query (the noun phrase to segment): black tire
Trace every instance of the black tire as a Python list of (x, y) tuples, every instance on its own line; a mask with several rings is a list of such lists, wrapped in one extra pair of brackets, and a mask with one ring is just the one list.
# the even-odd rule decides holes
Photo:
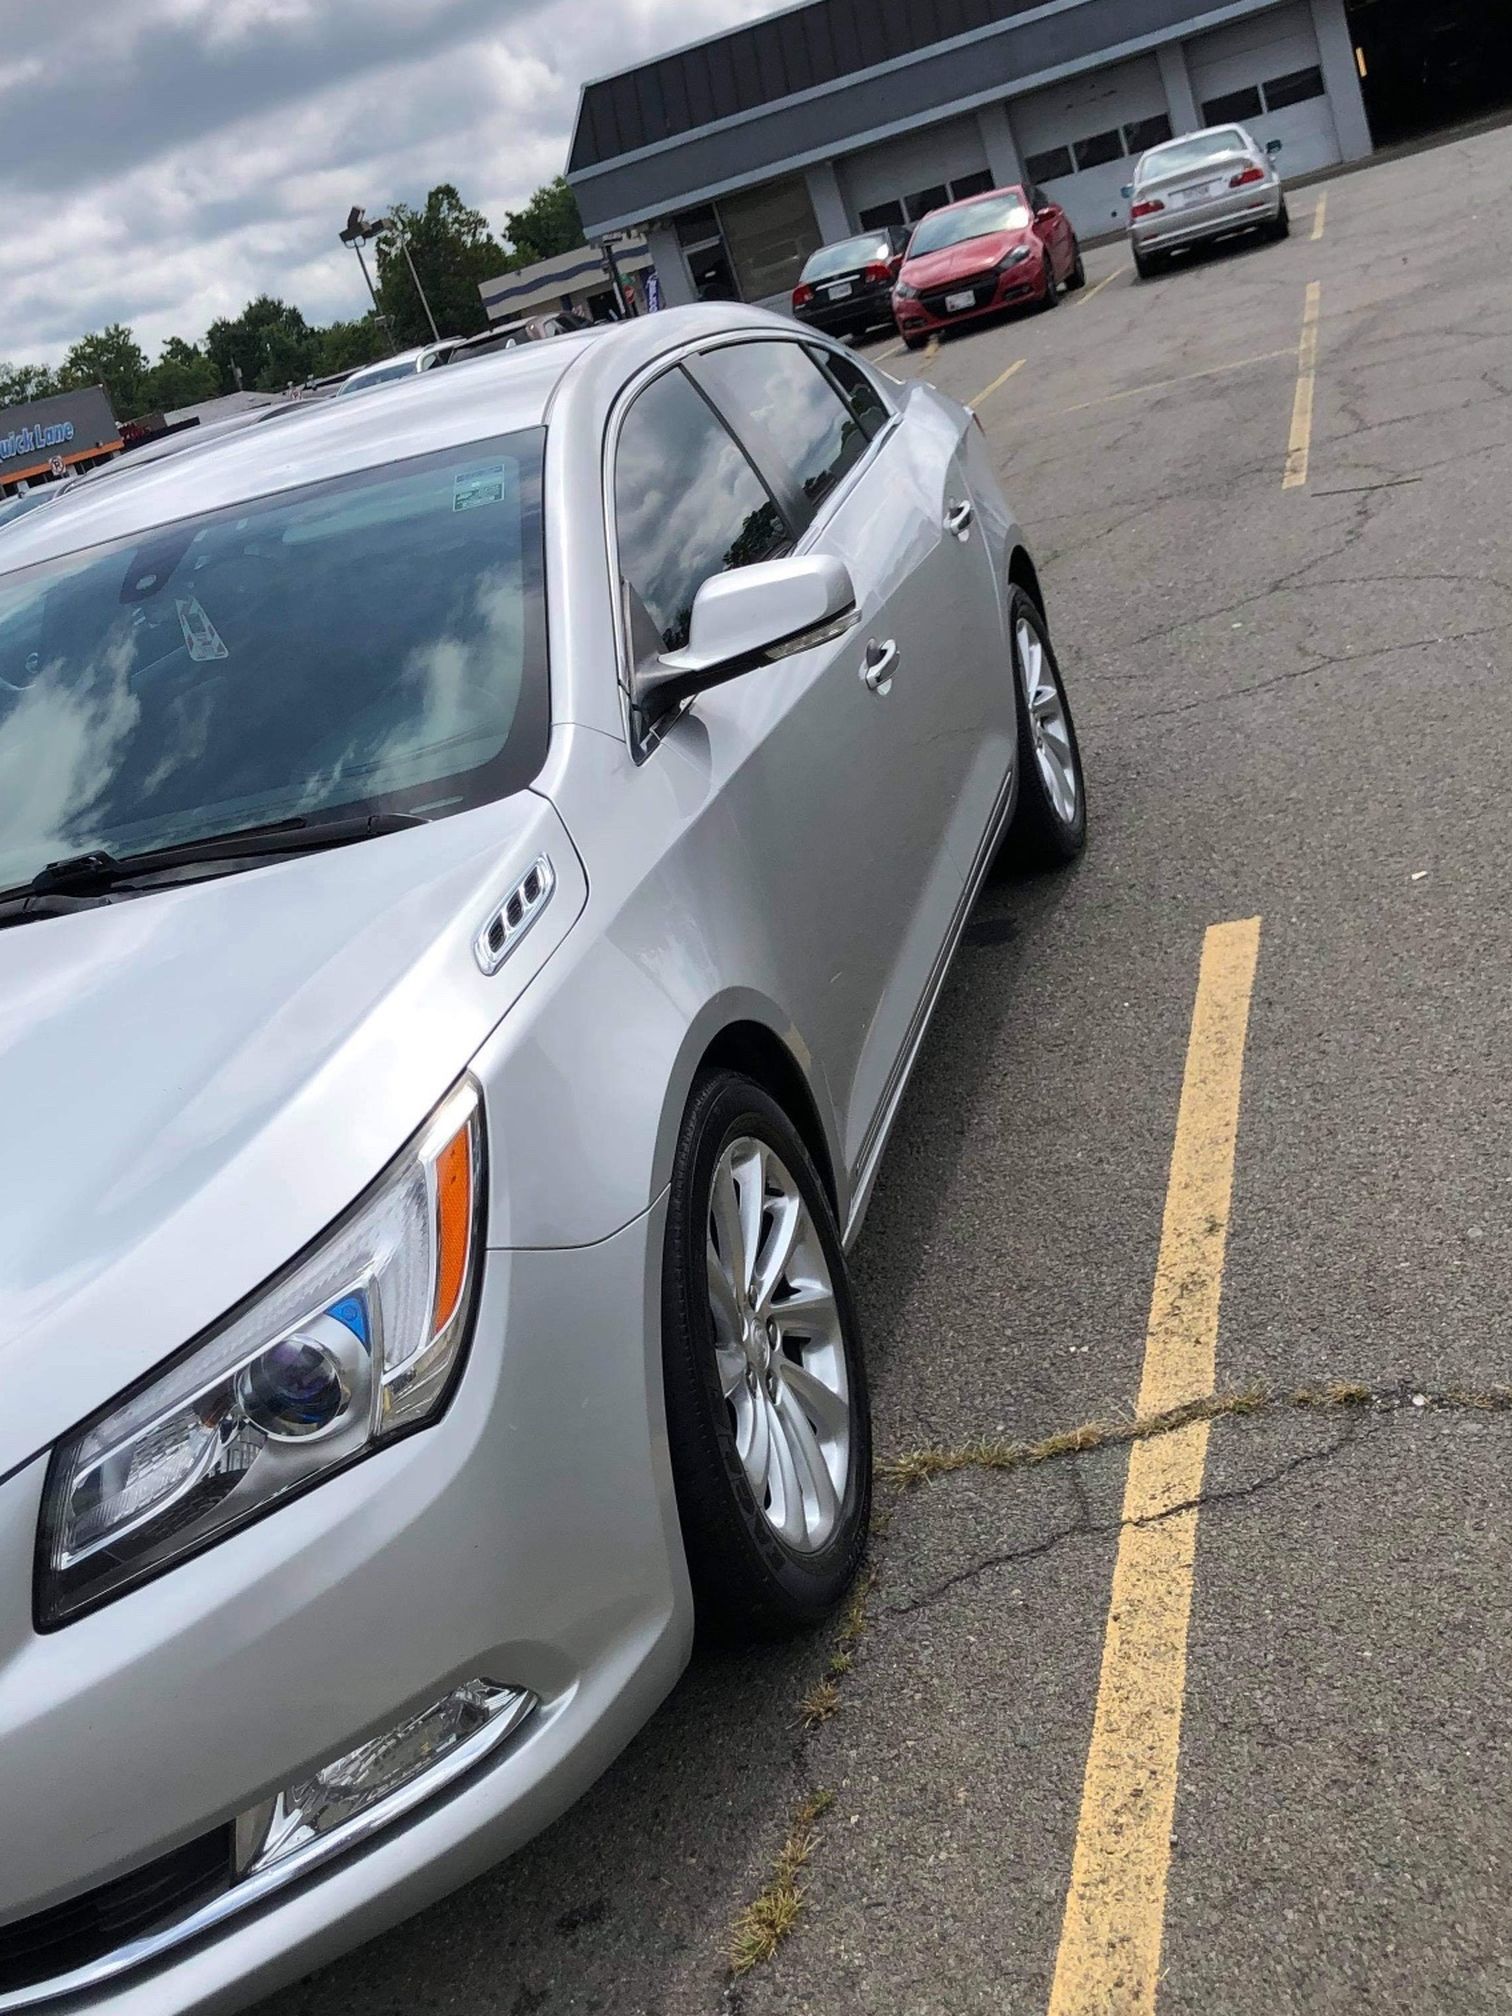
[[(740, 1074), (722, 1069), (702, 1076), (695, 1086), (677, 1144), (670, 1188), (663, 1277), (663, 1356), (670, 1453), (699, 1630), (727, 1641), (788, 1635), (820, 1622), (839, 1604), (858, 1571), (868, 1535), (872, 1478), (869, 1398), (860, 1330), (834, 1212), (804, 1144), (784, 1112), (762, 1088)], [(834, 1529), (822, 1547), (800, 1552), (781, 1538), (758, 1503), (737, 1449), (733, 1410), (722, 1391), (709, 1289), (710, 1210), (714, 1178), (725, 1149), (745, 1137), (774, 1149), (797, 1187), (830, 1275), (847, 1378), (849, 1467)]]
[(1270, 235), (1277, 242), (1289, 238), (1291, 229), (1289, 208), (1285, 198), (1283, 197), (1277, 219), (1271, 228)]
[(1060, 305), (1061, 287), (1054, 270), (1053, 260), (1047, 250), (1045, 257), (1045, 262), (1048, 279), (1045, 291), (1041, 299), (1040, 307), (1043, 312), (1048, 312)]
[(906, 349), (915, 353), (925, 347), (928, 338), (906, 334), (903, 338)]
[(1075, 264), (1071, 275), (1066, 284), (1068, 291), (1079, 291), (1086, 286), (1086, 274), (1083, 255), (1079, 243), (1077, 243)]
[[(1015, 585), (1009, 596), (1008, 625), (1018, 724), (1018, 784), (1017, 803), (1007, 842), (1011, 859), (1028, 867), (1053, 867), (1068, 864), (1082, 852), (1086, 837), (1086, 787), (1072, 712), (1043, 613), (1028, 592)], [(1019, 625), (1025, 624), (1041, 648), (1043, 668), (1051, 677), (1059, 697), (1075, 780), (1075, 810), (1069, 821), (1056, 806), (1041, 771), (1027, 697), (1025, 675), (1020, 653)]]
[(1161, 263), (1160, 255), (1146, 253), (1136, 244), (1133, 248), (1133, 261), (1137, 278), (1141, 281), (1148, 280), (1158, 271)]

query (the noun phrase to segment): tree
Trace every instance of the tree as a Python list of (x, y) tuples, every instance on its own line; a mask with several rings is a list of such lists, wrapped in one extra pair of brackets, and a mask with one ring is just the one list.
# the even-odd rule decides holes
[(536, 191), (520, 211), (506, 213), (505, 230), (519, 265), (529, 264), (578, 248), (586, 243), (577, 199), (566, 179), (560, 176)]
[(510, 261), (480, 212), (465, 206), (455, 185), (441, 184), (429, 191), (423, 211), (398, 203), (392, 211), (393, 227), (377, 239), (378, 294), (380, 305), (401, 347), (429, 342), (432, 333), (404, 256), (404, 239), (442, 335), (462, 335), (480, 332), (488, 322), (479, 291), (480, 284), (507, 269)]
[(61, 390), (97, 385), (103, 385), (117, 419), (126, 419), (148, 410), (146, 384), (148, 369), (147, 357), (128, 326), (117, 323), (79, 339), (67, 353), (58, 378)]
[(214, 363), (201, 347), (171, 336), (164, 345), (159, 360), (147, 374), (146, 389), (150, 410), (166, 413), (213, 399), (219, 392), (219, 374)]
[(355, 320), (334, 322), (317, 331), (317, 358), (315, 375), (322, 376), (353, 370), (389, 355), (390, 345), (387, 333), (373, 314)]
[(298, 308), (266, 295), (251, 300), (237, 318), (220, 318), (211, 324), (203, 345), (217, 371), (220, 391), (224, 394), (243, 389), (278, 389), (302, 381), (315, 370), (319, 340)]
[(27, 364), (13, 364), (0, 360), (0, 408), (26, 403), (52, 395), (59, 389), (57, 376), (48, 366)]

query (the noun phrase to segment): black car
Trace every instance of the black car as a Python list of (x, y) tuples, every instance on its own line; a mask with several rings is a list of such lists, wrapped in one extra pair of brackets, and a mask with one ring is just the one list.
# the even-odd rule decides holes
[(792, 296), (792, 311), (798, 319), (833, 335), (860, 334), (875, 326), (892, 323), (891, 293), (909, 234), (904, 227), (890, 225), (820, 248), (806, 262)]

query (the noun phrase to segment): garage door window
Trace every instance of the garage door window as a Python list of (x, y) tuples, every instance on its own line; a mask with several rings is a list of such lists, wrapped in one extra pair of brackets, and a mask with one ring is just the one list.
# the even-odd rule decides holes
[(1026, 156), (1024, 166), (1031, 181), (1041, 183), (1068, 176), (1075, 171), (1070, 149), (1064, 147), (1056, 148)]
[(1120, 130), (1112, 130), (1077, 140), (1074, 144), (1074, 156), (1077, 169), (1084, 171), (1121, 159), (1124, 151)]
[(1125, 149), (1130, 156), (1137, 156), (1154, 147), (1164, 143), (1173, 137), (1172, 123), (1168, 115), (1162, 114), (1133, 123), (1124, 128)]
[(904, 200), (908, 219), (915, 222), (931, 212), (942, 207), (950, 200), (948, 186), (941, 184), (907, 195)]
[(892, 226), (903, 226), (906, 220), (901, 201), (891, 201), (862, 210), (859, 215), (859, 223), (864, 230), (883, 229)]
[(1273, 113), (1290, 106), (1323, 96), (1325, 92), (1323, 76), (1320, 68), (1316, 66), (1266, 81), (1263, 87), (1265, 100), (1268, 110)]
[(994, 188), (994, 178), (989, 170), (981, 170), (953, 180), (950, 186), (951, 199), (955, 201), (965, 200), (973, 196), (985, 193)]
[(1259, 87), (1246, 87), (1203, 102), (1203, 114), (1206, 125), (1213, 126), (1229, 122), (1259, 118), (1263, 111)]

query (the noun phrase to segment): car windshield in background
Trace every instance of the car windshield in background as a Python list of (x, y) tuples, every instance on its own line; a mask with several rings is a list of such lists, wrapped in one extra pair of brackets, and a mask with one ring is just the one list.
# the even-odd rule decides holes
[(802, 270), (799, 280), (810, 282), (853, 271), (870, 263), (886, 263), (892, 255), (885, 235), (870, 234), (822, 248), (812, 256)]
[(1220, 131), (1172, 143), (1146, 154), (1139, 164), (1137, 180), (1142, 183), (1199, 169), (1211, 162), (1228, 157), (1245, 149), (1244, 138), (1236, 128)]
[(439, 817), (525, 787), (545, 754), (548, 720), (540, 492), (544, 434), (536, 429), (303, 487), (0, 576), (0, 888), (23, 884), (50, 863), (96, 849), (134, 853), (290, 817), (393, 812)]
[(365, 368), (344, 383), (338, 390), (337, 396), (350, 396), (367, 390), (376, 385), (400, 378), (418, 375), (417, 361), (413, 358), (381, 368)]
[(958, 208), (938, 212), (922, 220), (910, 240), (907, 256), (913, 259), (989, 234), (1026, 228), (1033, 222), (1028, 208), (1018, 196), (990, 198)]

